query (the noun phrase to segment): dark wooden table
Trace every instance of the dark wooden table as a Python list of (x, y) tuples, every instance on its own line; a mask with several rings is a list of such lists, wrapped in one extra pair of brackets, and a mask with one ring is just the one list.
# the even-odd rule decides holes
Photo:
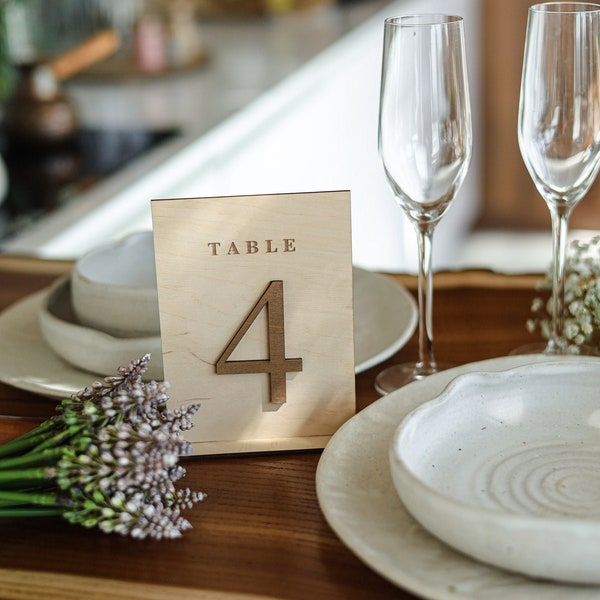
[[(194, 527), (178, 541), (137, 541), (74, 526), (58, 518), (0, 521), (0, 598), (8, 599), (42, 597), (47, 598), (265, 598), (306, 599), (414, 598), (411, 594), (392, 585), (362, 563), (335, 535), (320, 512), (315, 490), (315, 472), (320, 456), (320, 451), (252, 456), (237, 456), (185, 459), (186, 486), (209, 493), (206, 500), (185, 514)], [(438, 273), (435, 277), (434, 327), (437, 358), (459, 364), (506, 355), (511, 349), (534, 340), (524, 327), (540, 275), (509, 276), (480, 271)], [(70, 263), (0, 256), (0, 309), (43, 287), (71, 269)], [(53, 414), (55, 402), (0, 383), (0, 414), (42, 418)], [(373, 387), (374, 376), (386, 365), (417, 357), (416, 336), (394, 358), (356, 377), (357, 411), (378, 399)], [(0, 418), (0, 436), (3, 441), (30, 426), (30, 422)], [(395, 275), (397, 279), (414, 293), (415, 277)]]

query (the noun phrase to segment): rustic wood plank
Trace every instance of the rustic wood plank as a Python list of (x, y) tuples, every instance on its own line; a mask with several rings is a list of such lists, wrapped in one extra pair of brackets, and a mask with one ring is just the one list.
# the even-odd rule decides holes
[(117, 580), (59, 574), (0, 569), (0, 592), (4, 600), (29, 600), (33, 598), (43, 598), (47, 600), (72, 600), (84, 598), (88, 600), (164, 600), (170, 598), (177, 598), (177, 600), (267, 600), (267, 596), (250, 594), (243, 594), (157, 585), (141, 584)]
[[(49, 589), (47, 598), (70, 598), (61, 590), (74, 588), (74, 597), (112, 597), (103, 592), (121, 592), (124, 598), (152, 598), (152, 592), (169, 588), (165, 598), (192, 590), (200, 594), (218, 591), (226, 598), (247, 594), (292, 600), (315, 600), (411, 599), (413, 595), (390, 584), (363, 564), (334, 534), (321, 513), (315, 492), (315, 474), (320, 456), (319, 450), (247, 456), (191, 457), (182, 460), (187, 470), (184, 485), (208, 493), (207, 499), (185, 514), (194, 527), (179, 540), (158, 542), (133, 540), (73, 526), (57, 518), (0, 520), (3, 542), (0, 546), (0, 597), (27, 599)], [(434, 309), (434, 328), (437, 357), (459, 364), (501, 356), (524, 343), (535, 341), (525, 328), (538, 275), (508, 276), (486, 271), (437, 273)], [(27, 274), (7, 271), (0, 257), (0, 279), (4, 284), (0, 298), (0, 309), (52, 280), (44, 265), (30, 264)], [(45, 416), (54, 410), (49, 400), (0, 384), (0, 414)], [(392, 358), (356, 377), (357, 411), (379, 398), (372, 384), (378, 372), (389, 365), (416, 358), (417, 342), (415, 337)], [(391, 276), (414, 290), (416, 281), (413, 276), (397, 275)], [(19, 432), (2, 427), (7, 421), (0, 419), (0, 440)]]

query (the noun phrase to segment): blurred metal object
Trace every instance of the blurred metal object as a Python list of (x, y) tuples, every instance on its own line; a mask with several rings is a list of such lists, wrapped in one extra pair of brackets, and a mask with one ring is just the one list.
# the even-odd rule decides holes
[(78, 120), (76, 107), (61, 86), (61, 82), (95, 63), (108, 57), (118, 49), (120, 41), (115, 31), (106, 30), (92, 36), (79, 45), (48, 62), (28, 62), (19, 66), (19, 80), (12, 96), (7, 100), (4, 112), (3, 129), (9, 143), (14, 144), (22, 144), (51, 145), (71, 139), (77, 130)]

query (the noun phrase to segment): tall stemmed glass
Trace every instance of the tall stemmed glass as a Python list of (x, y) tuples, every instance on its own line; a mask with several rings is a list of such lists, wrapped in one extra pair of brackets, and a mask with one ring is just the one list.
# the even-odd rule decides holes
[(546, 345), (532, 345), (519, 349), (519, 353), (541, 351), (548, 354), (559, 354), (564, 351), (563, 326), (565, 269), (568, 222), (571, 211), (587, 192), (596, 177), (600, 164), (600, 5), (580, 2), (549, 2), (529, 7), (521, 87), (518, 128), (519, 147), (526, 166), (538, 190), (550, 209), (553, 243), (552, 284), (552, 328)]
[(470, 104), (462, 17), (441, 15), (415, 15), (386, 19), (384, 27), (384, 38), (379, 117), (379, 152), (388, 179), (397, 201), (415, 228), (418, 240), (419, 269), (418, 284), (419, 326), (419, 356), (417, 362), (392, 366), (376, 376), (375, 388), (381, 393), (387, 393), (446, 367), (436, 361), (433, 353), (431, 252), (434, 229), (450, 205), (466, 174), (470, 160), (472, 141)]

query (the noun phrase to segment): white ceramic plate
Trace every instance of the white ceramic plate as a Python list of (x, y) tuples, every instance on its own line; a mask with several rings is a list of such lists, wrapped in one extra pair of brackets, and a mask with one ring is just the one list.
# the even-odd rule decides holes
[(0, 316), (0, 381), (21, 389), (53, 398), (62, 398), (78, 391), (93, 382), (98, 377), (76, 369), (61, 359), (47, 346), (42, 337), (38, 321), (39, 309), (48, 290), (43, 290), (25, 298), (6, 309)]
[(413, 296), (402, 286), (389, 277), (354, 267), (353, 272), (355, 360), (355, 373), (360, 373), (382, 362), (400, 350), (410, 339), (416, 327), (418, 319), (418, 310)]
[[(38, 312), (46, 291), (44, 290), (23, 299), (8, 308), (0, 314), (0, 381), (21, 389), (54, 398), (61, 398), (76, 392), (96, 380), (97, 376), (75, 368), (56, 356), (43, 340), (38, 323)], [(413, 298), (403, 287), (386, 276), (354, 268), (355, 352), (355, 371), (359, 373), (381, 362), (396, 352), (408, 341), (415, 329), (417, 320), (417, 310)]]
[[(433, 600), (472, 600), (477, 599), (498, 600), (588, 600), (600, 598), (600, 587), (569, 585), (539, 581), (491, 567), (456, 552), (423, 529), (405, 509), (394, 488), (389, 468), (388, 449), (397, 426), (408, 413), (419, 405), (437, 396), (454, 377), (469, 372), (506, 370), (520, 365), (555, 360), (540, 356), (511, 356), (466, 365), (437, 374), (384, 397), (359, 413), (338, 430), (325, 449), (319, 463), (316, 478), (318, 499), (326, 519), (345, 544), (370, 567), (395, 584), (425, 598)], [(555, 359), (569, 362), (577, 359)]]
[(102, 376), (113, 373), (119, 365), (127, 365), (133, 359), (149, 354), (152, 358), (144, 375), (145, 380), (160, 380), (164, 378), (162, 364), (162, 346), (160, 336), (132, 337), (115, 337), (102, 331), (81, 325), (75, 315), (71, 298), (71, 281), (67, 278), (61, 278), (52, 285), (43, 300), (38, 317), (42, 337), (50, 348), (58, 355), (76, 368)]
[(395, 487), (408, 510), (427, 530), (457, 549), (479, 560), (534, 577), (576, 583), (600, 584), (598, 561), (600, 554), (600, 390), (600, 359), (582, 359), (576, 363), (559, 362), (528, 365), (497, 373), (467, 373), (453, 380), (440, 396), (414, 410), (400, 424), (390, 446), (390, 466)]

